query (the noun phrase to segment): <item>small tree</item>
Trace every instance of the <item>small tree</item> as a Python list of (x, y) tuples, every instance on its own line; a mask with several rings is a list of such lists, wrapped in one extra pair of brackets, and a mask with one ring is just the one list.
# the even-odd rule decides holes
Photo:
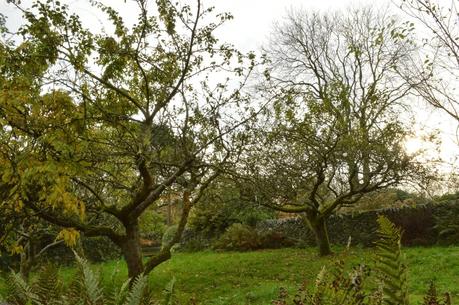
[(246, 160), (248, 165), (245, 169), (259, 194), (258, 201), (280, 211), (302, 214), (315, 235), (320, 255), (326, 255), (331, 253), (326, 225), (326, 219), (341, 207), (354, 204), (365, 194), (401, 183), (420, 173), (423, 169), (404, 151), (403, 142), (410, 129), (402, 123), (398, 113), (403, 109), (402, 100), (408, 96), (412, 86), (399, 77), (397, 71), (401, 70), (415, 48), (407, 40), (400, 38), (406, 34), (403, 26), (384, 13), (376, 13), (367, 8), (343, 13), (329, 14), (307, 13), (299, 11), (291, 12), (283, 23), (276, 26), (267, 50), (273, 62), (271, 80), (265, 89), (275, 101), (270, 113), (262, 121), (251, 153)]

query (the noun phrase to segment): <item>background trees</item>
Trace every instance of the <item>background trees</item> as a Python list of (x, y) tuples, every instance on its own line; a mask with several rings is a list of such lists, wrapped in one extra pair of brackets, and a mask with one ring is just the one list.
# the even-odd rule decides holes
[[(64, 229), (62, 235), (73, 241), (79, 231), (86, 236), (106, 236), (119, 246), (127, 263), (130, 277), (149, 271), (171, 256), (170, 248), (179, 240), (191, 209), (215, 177), (236, 158), (244, 141), (239, 134), (241, 127), (253, 114), (249, 106), (240, 111), (246, 100), (240, 91), (255, 65), (253, 54), (245, 57), (230, 46), (218, 42), (212, 33), (231, 16), (227, 14), (213, 15), (212, 8), (204, 8), (199, 0), (193, 5), (174, 6), (170, 1), (156, 1), (156, 13), (151, 14), (145, 1), (138, 0), (138, 22), (131, 28), (127, 27), (120, 14), (109, 7), (96, 2), (95, 7), (107, 17), (110, 27), (97, 33), (85, 27), (78, 16), (67, 13), (67, 7), (56, 2), (35, 2), (31, 10), (23, 10), (27, 22), (19, 31), (21, 43), (3, 43), (7, 55), (2, 57), (1, 70), (0, 120), (3, 127), (1, 168), (3, 180), (10, 189), (2, 205), (31, 210), (39, 217)], [(159, 253), (143, 264), (139, 240), (139, 218), (149, 207), (163, 204), (163, 195), (166, 191), (180, 194), (183, 208), (176, 235)], [(220, 70), (229, 73), (231, 78), (222, 76), (209, 78)]]
[(243, 180), (238, 179), (238, 177), (232, 177), (227, 173), (223, 173), (208, 190), (196, 207), (190, 219), (189, 226), (194, 230), (212, 236), (217, 236), (221, 234), (230, 226), (235, 223), (238, 223), (251, 226), (255, 226), (257, 222), (261, 220), (274, 218), (275, 214), (272, 210), (260, 205), (253, 205), (253, 194), (248, 194)]
[(261, 119), (258, 138), (247, 159), (249, 178), (262, 195), (261, 201), (275, 209), (287, 212), (302, 214), (315, 234), (320, 255), (331, 254), (325, 220), (340, 207), (355, 203), (365, 194), (406, 181), (413, 177), (421, 178), (422, 168), (404, 151), (403, 142), (409, 131), (399, 114), (404, 109), (403, 102), (412, 89), (412, 85), (399, 76), (399, 71), (405, 71), (415, 48), (405, 37), (410, 33), (404, 26), (385, 13), (366, 8), (343, 13), (323, 14), (292, 11), (287, 17), (285, 22), (276, 26), (267, 50), (272, 60), (271, 82), (265, 88), (275, 101), (270, 113)]

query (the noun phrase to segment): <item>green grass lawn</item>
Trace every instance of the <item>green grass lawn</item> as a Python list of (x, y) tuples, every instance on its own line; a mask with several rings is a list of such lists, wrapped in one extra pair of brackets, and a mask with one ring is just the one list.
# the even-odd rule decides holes
[[(230, 252), (219, 253), (211, 252), (185, 253), (176, 253), (171, 260), (163, 264), (153, 271), (150, 277), (151, 284), (159, 293), (174, 275), (176, 279), (176, 295), (185, 305), (193, 297), (199, 304), (211, 305), (216, 304), (261, 304), (266, 305), (277, 296), (279, 287), (286, 287), (291, 293), (295, 292), (297, 287), (305, 280), (312, 281), (323, 265), (330, 265), (334, 259), (343, 256), (339, 254), (332, 258), (318, 258), (314, 248), (308, 249), (287, 249), (259, 251), (242, 253)], [(440, 291), (448, 291), (452, 294), (453, 300), (459, 299), (459, 247), (443, 248), (408, 248), (404, 249), (409, 270), (409, 277), (411, 300), (419, 302), (427, 287), (430, 280), (435, 280)], [(112, 261), (98, 265), (105, 283), (109, 284), (114, 278), (116, 282), (121, 282), (126, 276), (126, 269), (123, 262), (116, 262)], [(373, 249), (352, 249), (346, 256), (347, 265), (370, 262)], [(63, 268), (62, 277), (70, 277), (74, 270), (70, 268)], [(113, 276), (114, 269), (119, 269), (117, 275)]]

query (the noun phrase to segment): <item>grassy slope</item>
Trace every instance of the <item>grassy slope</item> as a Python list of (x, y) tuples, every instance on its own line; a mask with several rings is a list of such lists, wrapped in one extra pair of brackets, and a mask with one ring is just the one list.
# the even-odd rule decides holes
[[(194, 297), (201, 304), (211, 305), (216, 304), (268, 304), (277, 295), (279, 287), (286, 287), (293, 293), (298, 286), (305, 280), (312, 281), (323, 265), (328, 265), (333, 260), (329, 258), (318, 258), (315, 253), (315, 249), (282, 249), (278, 250), (261, 251), (242, 253), (216, 253), (210, 252), (188, 253), (179, 253), (152, 273), (150, 280), (155, 290), (160, 291), (174, 275), (177, 280), (176, 289), (178, 298), (185, 302)], [(453, 248), (413, 248), (403, 249), (406, 255), (409, 272), (410, 291), (412, 300), (419, 300), (431, 279), (436, 280), (440, 291), (451, 291), (454, 300), (459, 298), (459, 247)], [(98, 266), (104, 276), (104, 281), (109, 282), (114, 278), (120, 283), (126, 275), (124, 263), (108, 262)], [(345, 258), (349, 265), (368, 262), (372, 254), (372, 249), (354, 249)], [(63, 277), (69, 277), (73, 271), (65, 268), (62, 272)], [(119, 269), (119, 273), (113, 277), (113, 269)], [(2, 284), (0, 280), (0, 292)]]

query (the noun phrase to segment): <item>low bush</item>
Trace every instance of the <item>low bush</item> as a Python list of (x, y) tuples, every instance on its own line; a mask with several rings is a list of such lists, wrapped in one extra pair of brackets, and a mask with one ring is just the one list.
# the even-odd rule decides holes
[[(409, 246), (459, 245), (459, 202), (454, 201), (436, 203), (368, 211), (360, 213), (352, 212), (332, 215), (327, 221), (327, 225), (331, 244), (346, 245), (350, 239), (353, 245), (359, 245), (367, 247), (371, 247), (376, 240), (377, 221), (378, 215), (384, 215), (403, 230), (402, 245)], [(276, 239), (284, 239), (285, 243), (279, 242), (287, 247), (294, 245), (309, 246), (315, 246), (315, 240), (314, 235), (301, 217), (291, 218), (258, 220), (254, 227), (260, 238), (261, 248), (277, 248)], [(200, 231), (190, 226), (186, 231), (181, 242), (181, 247), (185, 249), (192, 249), (201, 250), (214, 243), (223, 233), (216, 232)], [(268, 237), (263, 234), (271, 234), (273, 241)]]
[[(271, 249), (287, 247), (297, 244), (297, 241), (289, 237), (282, 231), (278, 230), (274, 225), (272, 228), (263, 224), (270, 223), (270, 220), (265, 220), (258, 223), (255, 227), (238, 222), (231, 225), (222, 232), (211, 232), (207, 230), (201, 231), (193, 227), (189, 227), (183, 232), (179, 249), (182, 251), (199, 251), (211, 248), (220, 250), (247, 251), (246, 247), (239, 248), (234, 240), (244, 240), (249, 239), (253, 241), (249, 243), (257, 246), (248, 247), (255, 249), (262, 248)], [(260, 230), (258, 224), (262, 224), (262, 230)], [(246, 242), (240, 242), (243, 244)]]
[(198, 206), (190, 217), (189, 226), (192, 230), (196, 231), (208, 236), (215, 236), (220, 235), (225, 232), (226, 229), (235, 223), (239, 223), (250, 226), (255, 226), (260, 221), (274, 217), (274, 213), (266, 208), (256, 206), (239, 202), (233, 202), (231, 203), (211, 203), (198, 205)]
[(202, 235), (192, 235), (191, 238), (186, 234), (190, 232), (189, 230), (183, 232), (181, 241), (179, 245), (179, 250), (185, 252), (195, 252), (202, 251), (208, 249), (212, 247), (213, 241), (212, 239)]
[(272, 219), (259, 222), (256, 227), (256, 231), (262, 234), (266, 234), (266, 232), (277, 232), (283, 236), (287, 236), (288, 240), (292, 241), (296, 245), (315, 245), (315, 239), (313, 234), (302, 218), (298, 217), (294, 218)]
[[(346, 245), (350, 236), (353, 245), (372, 246), (376, 240), (377, 221), (378, 215), (384, 215), (404, 231), (404, 233), (401, 241), (403, 246), (431, 246), (436, 244), (443, 245), (459, 244), (459, 205), (456, 201), (437, 204), (434, 203), (423, 205), (368, 211), (361, 213), (346, 213), (334, 215), (327, 220), (327, 227), (329, 232), (330, 242), (333, 244)], [(315, 246), (315, 240), (311, 231), (301, 217), (297, 218), (279, 219), (264, 220), (258, 223), (256, 227), (258, 232), (274, 231), (282, 234), (305, 245), (311, 246)]]
[(85, 256), (89, 261), (94, 262), (99, 262), (116, 259), (121, 257), (121, 252), (118, 246), (114, 244), (111, 240), (106, 237), (94, 237), (90, 238), (83, 238), (82, 245)]
[(230, 226), (214, 244), (214, 248), (220, 250), (246, 251), (250, 250), (254, 250), (259, 248), (261, 244), (260, 238), (256, 231), (252, 227), (239, 223), (235, 223)]
[(18, 255), (12, 255), (8, 252), (9, 251), (0, 245), (0, 272), (5, 271), (9, 272), (12, 269), (17, 269), (19, 265), (19, 259)]
[(296, 245), (296, 241), (293, 239), (280, 232), (269, 230), (267, 232), (259, 233), (260, 245), (259, 247), (263, 249), (275, 249), (289, 247)]
[[(401, 235), (400, 230), (385, 217), (378, 218), (379, 229), (376, 235), (378, 239), (376, 243), (374, 261), (369, 265), (356, 265), (350, 271), (346, 266), (344, 254), (331, 268), (322, 267), (314, 282), (304, 283), (295, 295), (289, 295), (286, 290), (282, 288), (278, 298), (270, 304), (277, 305), (378, 305), (388, 304), (399, 305), (420, 304), (411, 302), (408, 298), (409, 289), (406, 278), (407, 269), (400, 245)], [(102, 287), (98, 273), (94, 272), (85, 260), (77, 257), (78, 265), (78, 270), (71, 281), (70, 286), (65, 286), (58, 276), (56, 267), (48, 266), (41, 269), (32, 283), (26, 283), (17, 273), (12, 273), (8, 282), (9, 293), (5, 301), (13, 305), (40, 304), (85, 304), (90, 305), (130, 304), (134, 305), (149, 304), (162, 304), (167, 305), (178, 304), (174, 291), (174, 280), (167, 285), (165, 291), (165, 298), (160, 302), (154, 299), (146, 278), (142, 276), (132, 282), (131, 288), (128, 281), (120, 285), (113, 282), (108, 287)], [(433, 281), (429, 287), (421, 305), (452, 305), (450, 294), (443, 294), (440, 298)], [(250, 228), (241, 225), (236, 227), (240, 232)], [(247, 292), (247, 298), (255, 296), (256, 292)], [(201, 304), (211, 304), (203, 299)], [(194, 300), (191, 304), (197, 304)]]

